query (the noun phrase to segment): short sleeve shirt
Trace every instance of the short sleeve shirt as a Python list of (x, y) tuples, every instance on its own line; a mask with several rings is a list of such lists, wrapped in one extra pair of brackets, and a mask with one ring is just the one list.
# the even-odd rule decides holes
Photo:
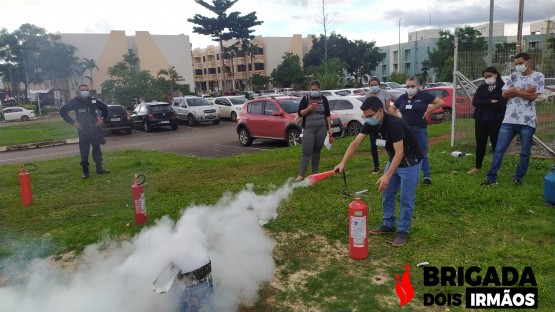
[(436, 97), (430, 93), (423, 91), (419, 90), (410, 100), (406, 93), (398, 97), (394, 105), (398, 108), (402, 115), (402, 118), (411, 126), (418, 126), (422, 128), (427, 128), (427, 120), (423, 118), (429, 104), (432, 104)]
[(384, 110), (386, 110), (385, 103), (387, 102), (385, 101), (389, 99), (389, 94), (387, 91), (387, 90), (380, 89), (378, 93), (374, 94), (374, 93), (369, 92), (364, 96), (364, 100), (369, 97), (373, 96), (377, 97), (382, 101), (384, 108)]
[(385, 148), (389, 157), (389, 161), (391, 161), (395, 155), (395, 151), (393, 145), (396, 142), (403, 141), (404, 155), (399, 167), (409, 167), (415, 165), (422, 160), (423, 156), (422, 151), (417, 141), (411, 128), (404, 120), (388, 114), (384, 114), (384, 119), (381, 126), (371, 126), (367, 123), (364, 123), (360, 133), (367, 135), (372, 132), (377, 130), (378, 138), (386, 141)]
[[(519, 97), (512, 97), (507, 102), (507, 107), (503, 121), (503, 123), (525, 125), (535, 128), (537, 127), (537, 118), (535, 105), (534, 101), (530, 101)], [(535, 85), (536, 89), (536, 93), (540, 94), (544, 93), (545, 79), (542, 73), (535, 71), (530, 75), (524, 76), (519, 72), (513, 72), (504, 86), (502, 90), (506, 91), (510, 88), (513, 87), (519, 90), (524, 90)]]

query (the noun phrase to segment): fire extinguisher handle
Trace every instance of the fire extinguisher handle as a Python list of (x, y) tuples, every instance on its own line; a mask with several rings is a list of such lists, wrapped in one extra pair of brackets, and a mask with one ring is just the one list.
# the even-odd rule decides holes
[(368, 192), (368, 189), (364, 189), (366, 190), (359, 191), (355, 193), (355, 197), (358, 198), (360, 198), (361, 197), (363, 193)]

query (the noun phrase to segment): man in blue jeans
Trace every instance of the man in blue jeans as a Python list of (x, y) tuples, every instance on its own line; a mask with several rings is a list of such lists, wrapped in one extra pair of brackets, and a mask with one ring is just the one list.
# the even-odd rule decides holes
[[(385, 148), (389, 157), (383, 176), (378, 179), (378, 192), (382, 193), (383, 200), (382, 204), (383, 212), (382, 225), (370, 231), (370, 234), (382, 234), (397, 233), (391, 245), (397, 247), (402, 246), (406, 243), (414, 212), (415, 194), (419, 179), (421, 162), (423, 157), (422, 152), (410, 126), (406, 122), (399, 118), (386, 113), (381, 100), (376, 97), (366, 98), (361, 106), (366, 122), (357, 136), (347, 149), (340, 164), (336, 165), (335, 170), (340, 172), (344, 171), (346, 163), (371, 131), (376, 131), (378, 136), (376, 144)], [(395, 219), (396, 195), (400, 191), (400, 210), (397, 230), (395, 230)]]
[(430, 166), (428, 156), (428, 144), (427, 117), (432, 111), (444, 105), (444, 101), (428, 92), (419, 91), (419, 81), (414, 77), (410, 77), (406, 82), (406, 93), (398, 97), (394, 107), (390, 107), (390, 114), (395, 114), (395, 107), (401, 112), (403, 118), (411, 127), (423, 153), (422, 167), (423, 175), (423, 181), (424, 185), (431, 185), (431, 177)]
[(513, 177), (513, 181), (514, 185), (518, 186), (522, 185), (522, 180), (526, 173), (528, 168), (530, 157), (533, 137), (537, 124), (536, 112), (534, 100), (544, 92), (545, 79), (542, 73), (532, 70), (530, 66), (530, 56), (526, 53), (519, 53), (515, 57), (516, 72), (512, 73), (503, 88), (502, 98), (508, 98), (507, 107), (493, 155), (491, 167), (487, 174), (487, 180), (481, 183), (482, 186), (488, 186), (493, 184), (497, 184), (497, 175), (501, 165), (503, 157), (511, 142), (517, 134), (520, 136), (520, 159)]

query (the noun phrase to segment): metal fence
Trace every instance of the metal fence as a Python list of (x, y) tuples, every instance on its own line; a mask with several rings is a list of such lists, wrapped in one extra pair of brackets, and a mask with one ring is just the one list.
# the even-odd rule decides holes
[[(538, 121), (538, 125), (535, 136), (544, 143), (550, 150), (555, 150), (555, 52), (537, 51), (539, 52), (527, 52), (531, 57), (533, 69), (544, 74), (546, 86), (544, 94), (538, 97), (535, 102)], [(454, 120), (454, 143), (453, 148), (459, 150), (469, 153), (474, 153), (475, 145), (474, 122), (470, 114), (465, 114), (457, 113), (457, 108), (455, 105)], [(458, 59), (457, 66), (459, 72), (470, 81), (472, 81), (476, 87), (483, 83), (482, 72), (488, 65), (486, 59), (486, 54), (482, 52), (461, 52), (457, 55)], [(500, 73), (504, 77), (508, 77), (511, 72), (515, 70), (514, 60), (515, 52), (496, 52), (492, 58), (492, 64)], [(555, 157), (546, 149), (541, 147), (541, 144), (535, 143), (532, 150), (532, 157), (550, 158)], [(459, 85), (461, 90), (467, 92), (458, 92), (473, 95), (475, 89), (469, 84), (461, 79), (457, 79)], [(519, 154), (519, 145), (518, 138), (514, 140), (509, 152), (515, 154)]]

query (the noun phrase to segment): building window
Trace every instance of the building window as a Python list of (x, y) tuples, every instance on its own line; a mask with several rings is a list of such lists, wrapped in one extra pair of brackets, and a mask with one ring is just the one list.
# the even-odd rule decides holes
[(216, 68), (208, 68), (208, 74), (216, 74)]
[(222, 73), (221, 72), (221, 67), (218, 67), (217, 70), (218, 74)]
[(413, 40), (412, 39), (412, 35), (409, 35), (409, 41)]
[(203, 62), (206, 62), (206, 59), (204, 55), (202, 58)]
[(405, 71), (408, 72), (409, 72), (411, 67), (410, 66), (410, 62), (406, 62), (405, 65)]
[(246, 70), (246, 66), (244, 65), (237, 65), (237, 72), (245, 72)]
[(249, 64), (248, 66), (248, 70), (251, 71), (252, 71), (252, 64)]
[(404, 56), (405, 60), (408, 60), (410, 57), (410, 49), (405, 49), (404, 53), (405, 51)]
[(385, 73), (386, 71), (386, 65), (382, 65), (381, 71), (383, 72), (381, 73)]
[(381, 58), (382, 62), (385, 62), (386, 57), (386, 53), (379, 53), (381, 54)]
[(264, 53), (264, 49), (259, 47), (258, 46), (256, 53), (254, 54), (259, 55), (263, 55)]
[(204, 70), (204, 73), (206, 76), (207, 72), (206, 67)]
[(254, 66), (255, 70), (264, 70), (264, 63), (255, 63)]
[(195, 75), (203, 75), (203, 73), (202, 69), (195, 69)]
[(200, 64), (201, 62), (201, 58), (199, 57), (195, 57), (195, 63)]
[(540, 47), (538, 46), (539, 42), (537, 41), (533, 41), (535, 42), (529, 42), (529, 49), (536, 49)]
[(385, 82), (387, 81), (387, 76), (382, 76), (382, 81)]
[(398, 64), (393, 64), (394, 70), (394, 72), (398, 72)]
[(216, 60), (220, 60), (220, 54), (218, 54), (220, 53), (216, 54)]
[(398, 58), (398, 51), (393, 51), (393, 56), (394, 60), (397, 60)]

